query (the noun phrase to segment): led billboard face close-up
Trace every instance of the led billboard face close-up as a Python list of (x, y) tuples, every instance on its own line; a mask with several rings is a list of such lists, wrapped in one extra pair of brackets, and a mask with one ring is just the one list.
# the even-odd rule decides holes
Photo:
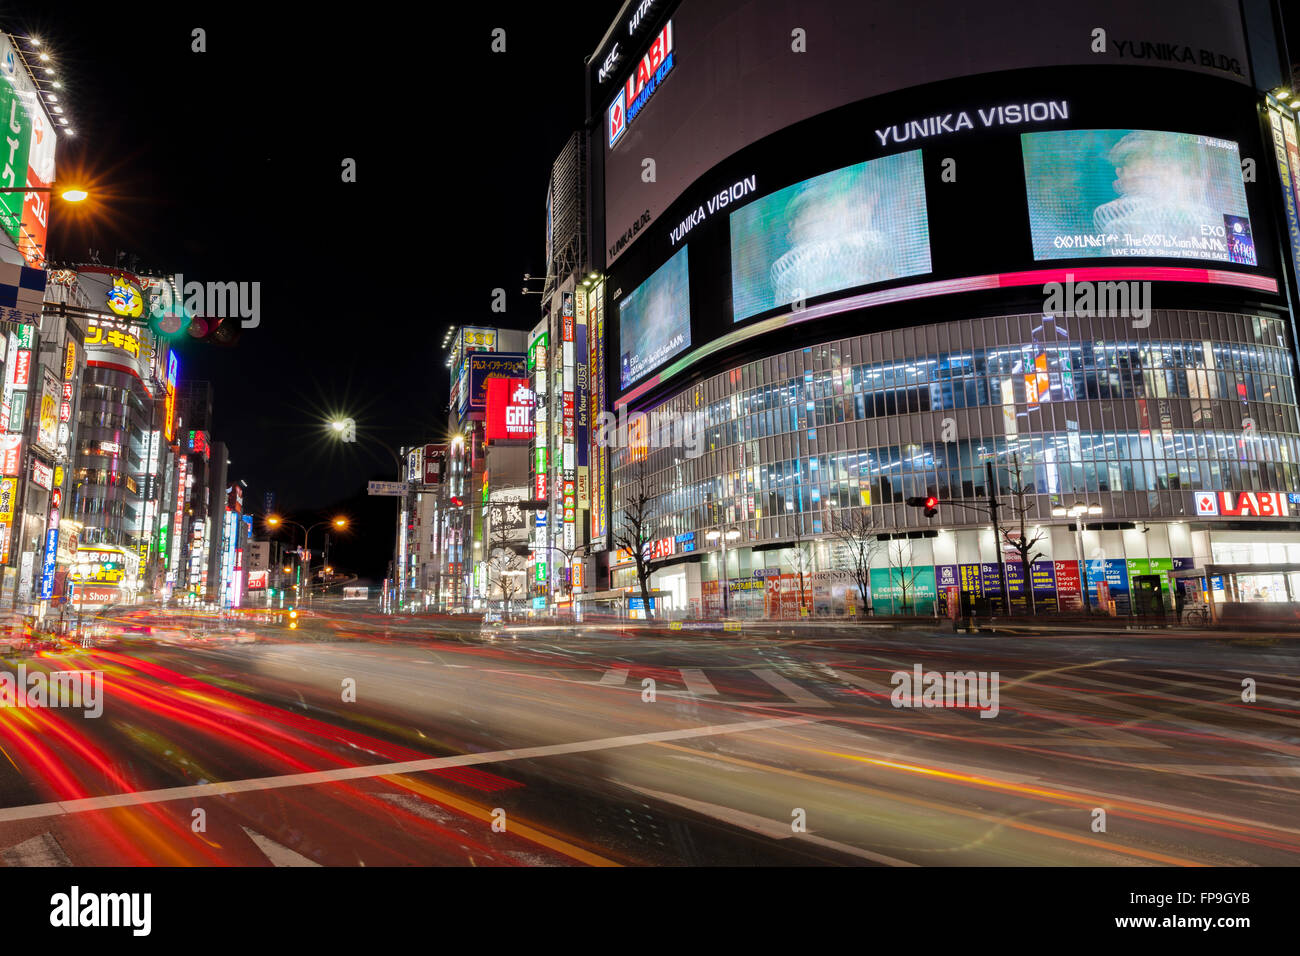
[(1093, 257), (1147, 256), (1207, 260), (1256, 266), (1257, 259), (1245, 195), (1238, 144), (1233, 141), (1185, 133), (1145, 130), (1093, 130), (1029, 132), (1021, 136), (1034, 256), (1035, 260)]
[(928, 214), (920, 149), (835, 170), (789, 186), (739, 209), (730, 217), (733, 321), (738, 322), (774, 308), (826, 293), (931, 272)]
[(687, 349), (691, 345), (688, 249), (684, 247), (625, 298), (619, 307), (620, 377), (621, 387), (626, 388), (665, 361)]

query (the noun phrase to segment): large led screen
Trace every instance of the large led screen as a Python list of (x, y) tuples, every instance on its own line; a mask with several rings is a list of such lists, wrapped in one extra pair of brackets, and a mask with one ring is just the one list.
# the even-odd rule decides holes
[(687, 349), (691, 345), (688, 258), (688, 248), (684, 247), (625, 298), (619, 307), (620, 373), (621, 388), (626, 388), (665, 361)]
[(767, 310), (831, 292), (931, 271), (928, 219), (920, 149), (835, 170), (785, 188), (735, 211), (730, 218), (733, 321), (738, 322)]
[(1036, 260), (1088, 257), (1167, 257), (1257, 265), (1237, 143), (1207, 136), (1150, 130), (1070, 130), (1021, 134), (1034, 256)]

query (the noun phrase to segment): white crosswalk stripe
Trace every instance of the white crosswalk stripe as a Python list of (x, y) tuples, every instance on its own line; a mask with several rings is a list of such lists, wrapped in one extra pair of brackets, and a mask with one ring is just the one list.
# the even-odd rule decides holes
[(612, 686), (621, 686), (626, 683), (629, 673), (629, 668), (614, 668), (605, 671), (599, 682), (601, 685)]
[(681, 668), (680, 672), (686, 686), (691, 693), (698, 696), (710, 696), (719, 694), (717, 690), (701, 669), (695, 668)]
[(833, 705), (829, 702), (821, 699), (793, 682), (771, 670), (761, 669), (753, 669), (751, 673), (783, 694), (796, 704), (803, 707), (828, 707)]

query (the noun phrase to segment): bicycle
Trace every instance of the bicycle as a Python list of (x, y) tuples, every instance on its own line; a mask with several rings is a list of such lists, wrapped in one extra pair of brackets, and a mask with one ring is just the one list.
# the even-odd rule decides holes
[(1209, 610), (1207, 605), (1201, 604), (1187, 609), (1184, 613), (1184, 623), (1192, 625), (1204, 625), (1209, 623)]

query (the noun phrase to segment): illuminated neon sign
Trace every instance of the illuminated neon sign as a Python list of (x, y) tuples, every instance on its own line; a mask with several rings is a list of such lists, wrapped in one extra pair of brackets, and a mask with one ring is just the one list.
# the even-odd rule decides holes
[(112, 287), (107, 295), (106, 303), (110, 311), (119, 316), (133, 318), (142, 316), (143, 311), (144, 297), (139, 287), (121, 277), (114, 277)]
[(671, 19), (662, 28), (608, 109), (607, 116), (608, 143), (611, 148), (615, 145), (658, 88), (674, 66)]

